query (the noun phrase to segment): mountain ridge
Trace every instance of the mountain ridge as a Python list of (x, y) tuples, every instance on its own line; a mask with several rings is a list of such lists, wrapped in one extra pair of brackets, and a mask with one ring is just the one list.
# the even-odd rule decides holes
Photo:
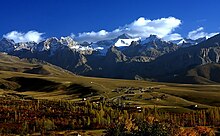
[[(76, 42), (70, 37), (61, 37), (60, 39), (53, 37), (39, 43), (30, 42), (26, 43), (14, 43), (13, 41), (6, 39), (2, 39), (0, 42), (0, 52), (6, 52), (10, 55), (17, 56), (21, 58), (33, 58), (45, 61), (68, 70), (76, 74), (87, 76), (118, 78), (135, 79), (135, 77), (140, 77), (143, 79), (170, 82), (173, 75), (178, 75), (182, 72), (200, 65), (211, 63), (219, 63), (220, 52), (218, 48), (220, 38), (219, 35), (213, 37), (207, 40), (200, 39), (201, 42), (197, 44), (188, 46), (182, 46), (169, 42), (163, 40), (155, 35), (151, 35), (143, 41), (136, 39), (126, 34), (124, 34), (114, 39), (101, 41), (94, 43), (86, 43), (80, 44)], [(122, 38), (128, 38), (126, 40), (130, 40), (129, 45), (122, 42), (120, 43), (124, 46), (114, 46)], [(37, 68), (32, 71), (36, 72)]]

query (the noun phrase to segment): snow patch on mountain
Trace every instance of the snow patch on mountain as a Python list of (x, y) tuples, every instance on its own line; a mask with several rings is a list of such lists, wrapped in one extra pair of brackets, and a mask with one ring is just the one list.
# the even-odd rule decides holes
[(119, 47), (125, 47), (130, 46), (133, 41), (137, 41), (141, 39), (139, 38), (136, 38), (132, 39), (118, 39), (117, 41), (114, 45), (114, 46)]
[(36, 46), (36, 43), (34, 42), (24, 42), (16, 44), (15, 45), (15, 51), (24, 50), (22, 49), (29, 50), (30, 50)]
[(185, 38), (177, 40), (171, 41), (173, 43), (183, 47), (188, 47), (189, 46), (196, 45), (208, 39), (206, 38), (208, 37), (205, 37), (197, 39), (196, 40)]

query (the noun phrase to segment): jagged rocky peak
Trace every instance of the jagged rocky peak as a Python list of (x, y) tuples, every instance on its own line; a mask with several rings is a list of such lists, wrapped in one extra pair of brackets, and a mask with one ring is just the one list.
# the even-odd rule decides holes
[(127, 57), (120, 51), (115, 47), (117, 46), (113, 46), (109, 48), (106, 55), (106, 57), (110, 62), (114, 61), (112, 62), (123, 62), (127, 61)]
[(141, 41), (141, 44), (146, 44), (150, 42), (161, 41), (161, 38), (160, 38), (156, 35), (151, 34), (150, 36), (145, 39), (146, 40)]
[(14, 40), (5, 38), (4, 36), (0, 41), (0, 44), (15, 44)]
[(62, 37), (59, 39), (55, 37), (49, 38), (45, 41), (44, 42), (44, 50), (49, 50), (51, 48), (59, 48), (68, 47), (72, 49), (76, 49), (80, 48), (78, 43), (72, 39), (72, 38), (68, 36), (69, 37)]
[(6, 38), (2, 38), (0, 41), (0, 51), (3, 52), (10, 52), (14, 50), (15, 46), (15, 42), (12, 40)]
[(151, 34), (148, 38), (148, 39), (155, 40), (160, 39), (157, 35)]
[(51, 38), (46, 39), (45, 43), (44, 41), (45, 45), (57, 45), (55, 44), (59, 43), (59, 39), (55, 37), (51, 37)]
[(66, 36), (68, 37), (62, 37), (60, 38), (60, 42), (64, 45), (70, 46), (70, 47), (75, 45), (78, 44), (77, 42), (73, 40), (70, 36)]
[(125, 33), (121, 35), (116, 38), (117, 39), (132, 39), (133, 37)]
[(47, 39), (43, 42), (44, 46), (44, 50), (49, 50), (51, 45), (56, 45), (57, 44), (59, 40), (55, 37), (50, 38)]
[(26, 42), (16, 43), (15, 46), (15, 50), (19, 50), (23, 49), (30, 50), (36, 46), (38, 44), (33, 41), (31, 42)]

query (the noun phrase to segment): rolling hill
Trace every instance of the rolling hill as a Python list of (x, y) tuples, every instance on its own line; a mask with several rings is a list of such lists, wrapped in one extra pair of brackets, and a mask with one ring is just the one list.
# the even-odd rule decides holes
[[(127, 80), (100, 78), (85, 77), (72, 74), (62, 69), (46, 63), (40, 63), (35, 60), (26, 60), (4, 54), (1, 54), (0, 63), (1, 67), (0, 72), (0, 97), (9, 97), (13, 98), (16, 97), (21, 99), (25, 98), (42, 99), (55, 99), (60, 100), (62, 99), (74, 101), (82, 100), (82, 98), (87, 98), (91, 100), (103, 97), (112, 102), (117, 102), (118, 99), (124, 99), (123, 102), (128, 104), (149, 107), (157, 106), (162, 109), (168, 110), (172, 109), (174, 111), (187, 111), (191, 109), (187, 107), (195, 104), (202, 108), (207, 108), (211, 106), (220, 106), (220, 85), (203, 85), (181, 84), (176, 84), (153, 82), (133, 80)], [(39, 73), (39, 67), (43, 67), (48, 72), (45, 74)], [(36, 68), (38, 72), (27, 72), (27, 70), (31, 70)], [(190, 73), (194, 73), (195, 70), (198, 75), (200, 68), (198, 68)], [(129, 94), (127, 90), (133, 91), (133, 94)], [(213, 66), (214, 69), (220, 66)], [(145, 90), (145, 92), (141, 92), (140, 90)]]
[(186, 83), (201, 84), (219, 84), (220, 82), (219, 75), (220, 77), (220, 64), (210, 63), (208, 64), (197, 66), (194, 68), (188, 70), (182, 74), (175, 77), (171, 80), (169, 81), (172, 82)]

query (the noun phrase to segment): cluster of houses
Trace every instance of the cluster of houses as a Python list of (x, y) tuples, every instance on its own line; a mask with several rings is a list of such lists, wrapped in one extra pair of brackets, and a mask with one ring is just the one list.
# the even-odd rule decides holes
[(158, 87), (149, 87), (145, 88), (141, 87), (119, 87), (113, 90), (112, 91), (112, 92), (123, 93), (123, 92), (127, 94), (144, 93), (142, 92), (151, 92), (157, 89), (161, 89)]
[[(162, 99), (166, 99), (168, 96), (164, 94), (160, 95), (151, 95), (151, 96), (146, 98), (144, 95), (144, 93), (151, 93), (155, 91), (153, 90), (160, 89), (159, 87), (145, 87), (147, 88), (141, 87), (129, 87), (121, 86), (123, 87), (119, 87), (111, 91), (113, 92), (117, 92), (115, 93), (122, 94), (118, 97), (117, 97), (111, 101), (108, 101), (111, 99), (107, 99), (104, 97), (100, 97), (95, 99), (87, 98), (83, 98), (82, 101), (86, 101), (88, 100), (93, 103), (99, 104), (100, 102), (104, 102), (109, 106), (111, 106), (117, 108), (127, 108), (132, 111), (136, 111), (140, 112), (142, 109), (141, 107), (131, 106), (132, 104), (132, 102), (128, 102), (136, 95), (138, 95), (137, 99), (148, 100), (153, 100)], [(126, 104), (125, 101), (123, 100), (127, 100)], [(115, 100), (117, 101), (114, 101)]]
[[(138, 99), (152, 100), (155, 99), (165, 99), (168, 97), (164, 94), (159, 96), (154, 96), (147, 98), (143, 98), (142, 92), (143, 93), (150, 93), (157, 89), (161, 89), (158, 87), (149, 87), (145, 88), (141, 87), (119, 87), (113, 90), (111, 91), (113, 92), (120, 93), (129, 94), (127, 95), (132, 94), (130, 95), (135, 94), (142, 94), (138, 96)], [(125, 96), (121, 96), (121, 99), (124, 100), (131, 100), (131, 97)]]

